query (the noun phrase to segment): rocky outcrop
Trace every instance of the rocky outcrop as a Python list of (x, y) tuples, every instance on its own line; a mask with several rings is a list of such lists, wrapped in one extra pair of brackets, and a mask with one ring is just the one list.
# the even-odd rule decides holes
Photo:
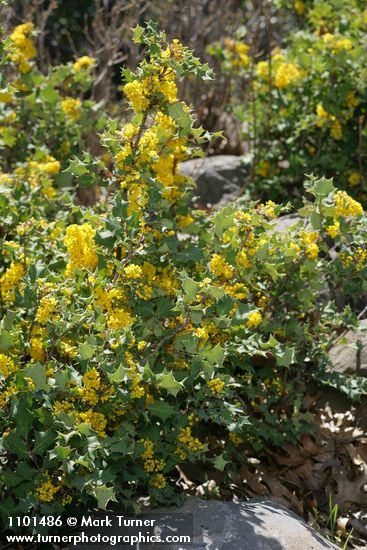
[(332, 347), (329, 354), (333, 367), (332, 371), (344, 374), (356, 374), (362, 376), (367, 376), (367, 319), (361, 321), (359, 329), (355, 331), (348, 331), (341, 340)]
[(244, 164), (241, 156), (229, 155), (218, 155), (210, 157), (193, 159), (181, 163), (180, 170), (183, 175), (190, 177), (196, 182), (197, 186), (196, 195), (199, 201), (203, 206), (216, 205), (220, 206), (224, 205), (237, 197), (240, 189), (245, 183), (248, 171)]
[[(153, 511), (150, 517), (156, 517), (155, 528), (145, 528), (150, 531), (150, 535), (159, 534), (164, 541), (167, 535), (187, 535), (191, 537), (191, 542), (149, 544), (140, 543), (137, 547), (143, 550), (213, 550), (334, 550), (338, 548), (327, 541), (291, 511), (271, 500), (236, 502), (205, 500), (190, 496), (181, 508), (164, 508)], [(127, 533), (125, 529), (116, 527), (117, 523), (112, 519), (113, 527), (91, 530), (87, 534), (91, 536), (94, 532), (109, 535), (122, 535)], [(93, 544), (93, 550), (106, 550), (112, 547), (107, 543)], [(81, 543), (77, 546), (79, 550), (89, 550), (90, 546)], [(144, 528), (139, 531), (144, 533)]]

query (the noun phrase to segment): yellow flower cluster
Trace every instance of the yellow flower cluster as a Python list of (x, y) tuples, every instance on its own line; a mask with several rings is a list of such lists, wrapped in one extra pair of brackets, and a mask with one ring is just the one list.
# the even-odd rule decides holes
[(225, 386), (225, 382), (221, 380), (219, 378), (215, 378), (206, 382), (210, 390), (213, 395), (217, 395), (221, 393), (223, 390)]
[(144, 387), (141, 383), (141, 376), (137, 369), (137, 365), (131, 353), (127, 351), (125, 354), (126, 361), (129, 368), (128, 375), (132, 383), (131, 388), (131, 399), (138, 399), (144, 396), (146, 392)]
[(47, 321), (51, 319), (57, 306), (57, 301), (55, 297), (49, 296), (45, 296), (41, 298), (39, 306), (37, 310), (36, 319), (37, 322), (42, 325), (46, 325)]
[(344, 191), (337, 191), (334, 196), (334, 199), (336, 215), (338, 216), (349, 217), (347, 216), (354, 217), (361, 216), (364, 212), (361, 204), (357, 201), (352, 198)]
[(14, 98), (13, 94), (11, 92), (7, 91), (1, 91), (0, 94), (0, 103), (9, 104), (13, 102)]
[(236, 260), (236, 264), (240, 267), (247, 268), (245, 269), (249, 269), (251, 268), (253, 264), (252, 263), (249, 259), (246, 252), (243, 250), (242, 250), (238, 252), (235, 259)]
[(137, 112), (145, 111), (149, 106), (149, 99), (146, 94), (146, 91), (141, 81), (134, 80), (126, 84), (124, 88), (124, 92), (126, 96), (130, 102), (134, 111)]
[(156, 123), (158, 128), (160, 132), (164, 131), (168, 132), (171, 134), (175, 133), (176, 128), (176, 124), (173, 118), (159, 111), (156, 115), (155, 120)]
[(75, 61), (73, 65), (74, 72), (78, 72), (82, 70), (87, 69), (94, 66), (96, 62), (96, 60), (95, 59), (88, 56), (82, 56)]
[(363, 247), (358, 247), (355, 252), (354, 254), (355, 262), (355, 270), (358, 272), (363, 268), (366, 261), (367, 255), (367, 250), (365, 246)]
[(39, 335), (34, 336), (32, 331), (32, 337), (30, 340), (30, 355), (32, 360), (34, 361), (38, 361), (43, 362), (45, 359), (45, 350), (44, 343), (42, 339)]
[(284, 62), (279, 65), (276, 70), (275, 75), (274, 83), (277, 88), (282, 89), (287, 87), (296, 80), (300, 78), (300, 72), (298, 68), (295, 64), (291, 63), (286, 63)]
[(0, 356), (0, 375), (5, 379), (7, 379), (10, 375), (14, 373), (18, 370), (16, 365), (14, 363), (11, 358), (10, 358), (6, 355), (1, 353)]
[(258, 311), (253, 311), (248, 314), (246, 324), (247, 327), (255, 327), (257, 326), (261, 323), (263, 319), (261, 313)]
[(358, 93), (354, 90), (350, 90), (352, 91), (349, 91), (346, 98), (346, 102), (348, 107), (353, 108), (357, 107), (359, 105), (360, 101), (356, 96), (356, 93)]
[(294, 3), (294, 8), (297, 15), (303, 15), (305, 11), (305, 4), (300, 0), (295, 0)]
[(81, 107), (81, 103), (80, 99), (70, 98), (72, 97), (68, 97), (62, 100), (61, 99), (60, 105), (61, 109), (67, 116), (68, 117), (73, 120), (77, 120), (81, 115), (82, 111)]
[(326, 227), (326, 232), (330, 237), (334, 238), (339, 234), (340, 228), (340, 223), (336, 220), (335, 219), (333, 224)]
[(230, 432), (229, 435), (229, 439), (231, 443), (237, 447), (241, 445), (244, 442), (242, 437), (238, 434), (233, 432)]
[(270, 71), (270, 66), (268, 61), (259, 61), (257, 64), (256, 68), (258, 76), (259, 76), (264, 79), (269, 77)]
[(92, 368), (86, 372), (83, 376), (83, 382), (84, 386), (83, 397), (89, 405), (96, 405), (99, 400), (98, 391), (101, 385), (100, 375), (96, 369)]
[(321, 38), (324, 44), (329, 48), (335, 53), (341, 50), (345, 50), (347, 51), (352, 49), (353, 45), (352, 41), (348, 38), (344, 37), (337, 37), (331, 33), (324, 33)]
[(204, 447), (203, 445), (198, 438), (193, 437), (191, 432), (191, 428), (192, 427), (188, 426), (184, 428), (181, 428), (177, 440), (181, 443), (187, 446), (190, 450), (194, 452), (198, 452), (202, 451)]
[(230, 38), (226, 38), (224, 41), (224, 49), (230, 56), (230, 62), (232, 66), (236, 67), (240, 66), (244, 67), (248, 67), (250, 60), (248, 55), (249, 49), (250, 49), (248, 45), (242, 42), (236, 41)]
[(14, 289), (17, 288), (24, 274), (24, 269), (23, 265), (19, 262), (12, 262), (9, 267), (5, 272), (0, 278), (0, 287), (2, 299), (5, 302), (10, 302), (14, 300)]
[(353, 187), (359, 185), (361, 182), (362, 181), (362, 177), (361, 173), (353, 171), (349, 176), (348, 179), (349, 184)]
[(106, 432), (105, 432), (107, 421), (103, 413), (95, 412), (90, 409), (88, 411), (79, 413), (78, 415), (79, 421), (89, 424), (92, 429), (97, 432), (100, 437), (106, 437)]
[(114, 330), (124, 329), (132, 325), (134, 321), (133, 315), (127, 310), (125, 306), (121, 306), (122, 302), (126, 302), (127, 298), (123, 290), (114, 288), (106, 290), (99, 287), (95, 288), (95, 304), (107, 312), (107, 327)]
[(143, 277), (143, 272), (142, 268), (138, 265), (134, 264), (130, 264), (124, 268), (124, 272), (125, 276), (129, 279), (139, 279)]
[(310, 231), (302, 231), (300, 237), (301, 235), (301, 241), (305, 248), (305, 253), (308, 258), (312, 260), (318, 258), (319, 248), (316, 243), (320, 235), (316, 232)]
[(68, 226), (64, 240), (67, 250), (69, 258), (66, 270), (66, 275), (70, 276), (75, 269), (78, 268), (94, 269), (99, 261), (96, 252), (96, 246), (94, 240), (95, 231), (89, 223), (85, 223), (81, 225), (75, 224)]
[(141, 81), (135, 79), (124, 86), (124, 93), (130, 102), (132, 107), (135, 112), (143, 112), (147, 110), (153, 101), (156, 94), (163, 94), (167, 102), (172, 103), (177, 102), (177, 87), (174, 81), (175, 76), (172, 70), (169, 72), (161, 72), (161, 74), (148, 76)]
[(312, 243), (307, 246), (305, 251), (306, 255), (309, 259), (314, 260), (318, 257), (319, 252), (319, 248), (316, 243)]
[(232, 285), (227, 284), (224, 288), (227, 294), (228, 294), (232, 297), (237, 299), (242, 300), (246, 299), (248, 295), (248, 290), (246, 286), (242, 283), (236, 283)]
[(163, 470), (165, 466), (165, 463), (163, 459), (154, 459), (154, 444), (151, 440), (147, 439), (140, 439), (141, 443), (143, 443), (144, 447), (144, 451), (141, 456), (144, 462), (144, 468), (146, 472), (159, 472)]
[(227, 262), (223, 256), (218, 254), (214, 254), (210, 262), (210, 268), (214, 275), (219, 278), (230, 279), (233, 277), (234, 272), (234, 268)]
[(331, 136), (336, 140), (342, 139), (343, 135), (343, 128), (340, 121), (333, 115), (332, 115), (325, 110), (322, 104), (318, 104), (316, 108), (316, 112), (317, 116), (316, 125), (321, 128), (328, 122), (331, 122), (330, 131)]
[(81, 392), (82, 399), (90, 405), (96, 405), (99, 401), (106, 402), (111, 396), (114, 392), (113, 386), (108, 386), (102, 383), (97, 369), (93, 367), (93, 368), (87, 371), (83, 376), (83, 383), (84, 387)]
[(28, 162), (28, 166), (31, 172), (42, 172), (51, 175), (55, 174), (60, 172), (61, 168), (60, 162), (50, 155), (47, 155), (43, 162), (31, 160)]
[(339, 120), (335, 120), (330, 129), (330, 134), (335, 140), (339, 140), (342, 139), (343, 135), (343, 129), (341, 124)]
[(349, 267), (353, 261), (353, 256), (346, 254), (348, 253), (343, 252), (339, 252), (338, 255), (338, 256), (342, 262), (343, 266), (345, 267)]
[[(10, 398), (17, 393), (17, 389), (15, 385), (12, 383), (7, 386), (7, 387), (0, 395), (0, 409), (4, 408), (7, 401)], [(4, 433), (3, 436), (4, 438)]]
[(162, 473), (158, 473), (152, 478), (150, 482), (151, 486), (152, 486), (158, 489), (162, 489), (167, 485), (166, 480), (163, 474)]
[(260, 204), (258, 208), (262, 214), (271, 219), (275, 218), (276, 216), (275, 209), (277, 205), (277, 204), (270, 200), (264, 204)]
[(47, 479), (43, 484), (38, 487), (37, 487), (35, 491), (37, 499), (41, 502), (52, 502), (54, 499), (54, 497), (57, 492), (60, 488), (59, 486), (55, 486), (50, 479)]
[(16, 27), (10, 35), (9, 37), (12, 47), (9, 57), (16, 63), (18, 64), (20, 72), (25, 73), (29, 72), (30, 68), (29, 60), (34, 58), (37, 54), (37, 52), (32, 41), (31, 34), (34, 29), (33, 23), (27, 22)]

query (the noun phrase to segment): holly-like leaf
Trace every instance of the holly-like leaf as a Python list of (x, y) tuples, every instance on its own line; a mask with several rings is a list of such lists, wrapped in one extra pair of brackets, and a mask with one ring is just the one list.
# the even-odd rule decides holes
[(228, 463), (230, 463), (230, 461), (224, 459), (224, 457), (222, 453), (221, 455), (217, 456), (213, 462), (214, 467), (218, 470), (220, 471), (224, 471), (225, 468)]
[(33, 381), (35, 385), (35, 390), (38, 391), (44, 390), (48, 392), (49, 388), (47, 383), (46, 370), (46, 366), (39, 363), (34, 363), (36, 364), (31, 365), (24, 369), (25, 376), (29, 376)]
[(172, 371), (167, 371), (166, 369), (161, 373), (157, 377), (158, 386), (166, 390), (168, 394), (175, 396), (182, 390), (183, 384), (177, 381), (174, 377)]
[(87, 360), (92, 358), (95, 350), (95, 348), (87, 343), (84, 343), (80, 345), (78, 350), (79, 352), (79, 354), (82, 360)]
[(186, 277), (183, 281), (182, 286), (184, 291), (186, 295), (185, 297), (185, 301), (190, 302), (192, 302), (195, 298), (198, 291), (200, 287), (200, 283), (188, 277)]
[(295, 352), (294, 348), (287, 348), (284, 352), (276, 354), (276, 357), (277, 365), (283, 367), (288, 367), (291, 365), (290, 364), (294, 363), (296, 359), (295, 356)]
[(156, 402), (149, 406), (149, 413), (159, 418), (163, 421), (177, 414), (177, 413), (174, 407), (168, 404), (166, 401), (161, 400)]
[(123, 364), (120, 364), (116, 371), (113, 373), (108, 375), (110, 382), (115, 382), (113, 383), (119, 384), (126, 378), (128, 370)]
[(107, 510), (107, 504), (111, 501), (117, 501), (113, 487), (108, 487), (105, 485), (99, 485), (94, 488), (92, 495), (96, 498), (97, 502), (98, 508), (103, 510)]
[(52, 445), (56, 439), (56, 433), (50, 431), (45, 432), (37, 432), (35, 436), (35, 441), (33, 449), (34, 454), (41, 455)]

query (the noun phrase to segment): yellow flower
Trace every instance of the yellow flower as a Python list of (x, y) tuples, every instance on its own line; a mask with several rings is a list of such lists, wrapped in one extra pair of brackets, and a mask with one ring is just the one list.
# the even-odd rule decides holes
[(259, 161), (256, 169), (256, 173), (262, 177), (266, 177), (269, 176), (270, 172), (270, 162), (267, 160), (263, 160)]
[(254, 312), (250, 312), (247, 318), (246, 326), (249, 327), (255, 327), (262, 323), (262, 319), (263, 321), (261, 313), (258, 311), (252, 311)]
[(0, 356), (0, 375), (5, 379), (7, 379), (11, 374), (15, 373), (18, 369), (18, 368), (14, 363), (11, 358), (10, 358), (6, 355), (1, 353)]
[(239, 434), (232, 432), (230, 432), (229, 435), (229, 439), (236, 447), (244, 443), (243, 439)]
[(336, 140), (338, 140), (342, 139), (343, 135), (343, 131), (342, 126), (339, 120), (336, 120), (332, 125), (330, 131), (331, 136)]
[(141, 82), (137, 80), (133, 80), (132, 82), (127, 83), (124, 87), (124, 92), (126, 96), (130, 102), (134, 111), (136, 112), (145, 111), (149, 106), (149, 100), (146, 94), (146, 90)]
[(261, 204), (260, 207), (262, 210), (265, 216), (266, 216), (271, 219), (275, 218), (276, 216), (275, 209), (277, 205), (272, 201), (270, 200), (266, 202), (265, 205)]
[(10, 266), (0, 278), (0, 285), (2, 298), (5, 302), (8, 301), (13, 301), (15, 296), (14, 291), (18, 286), (24, 274), (24, 269), (23, 265), (19, 262), (12, 262)]
[(60, 105), (62, 110), (69, 118), (73, 120), (77, 120), (81, 115), (81, 103), (80, 99), (76, 99), (69, 97), (62, 100), (61, 101)]
[(349, 92), (348, 93), (346, 99), (347, 106), (351, 108), (354, 108), (358, 106), (360, 102), (358, 98), (356, 96), (356, 91), (352, 90)]
[(362, 175), (358, 172), (353, 172), (349, 175), (348, 180), (349, 184), (353, 187), (358, 185), (361, 183), (362, 179)]
[(339, 222), (335, 220), (333, 225), (331, 225), (326, 228), (326, 232), (330, 237), (334, 238), (339, 234), (340, 228), (340, 224)]
[(44, 362), (45, 358), (45, 353), (44, 344), (41, 338), (36, 337), (32, 337), (30, 341), (30, 354), (31, 358), (33, 361), (37, 361)]
[(306, 255), (308, 258), (313, 260), (317, 258), (318, 257), (319, 249), (316, 243), (312, 243), (307, 246), (305, 251)]
[(210, 268), (213, 273), (217, 277), (222, 277), (226, 279), (229, 279), (233, 277), (234, 269), (232, 266), (227, 263), (224, 257), (218, 254), (214, 254), (210, 262)]
[(61, 165), (59, 161), (51, 158), (51, 160), (41, 164), (40, 165), (41, 170), (42, 170), (48, 174), (52, 174), (59, 173), (61, 169)]
[(64, 238), (64, 242), (66, 246), (69, 257), (69, 261), (67, 265), (66, 274), (69, 275), (77, 268), (93, 269), (98, 264), (98, 258), (96, 252), (96, 246), (94, 240), (95, 231), (90, 224), (86, 223), (85, 224), (79, 225), (74, 224), (69, 226), (66, 231), (66, 235)]
[(105, 432), (107, 421), (104, 414), (92, 411), (90, 408), (88, 411), (79, 413), (78, 416), (78, 421), (89, 424), (92, 429), (97, 432), (100, 437), (106, 437), (106, 432)]
[(223, 390), (225, 386), (225, 382), (221, 380), (219, 378), (215, 378), (206, 382), (210, 390), (213, 395), (217, 395), (221, 393)]
[(163, 474), (161, 473), (157, 473), (152, 479), (150, 483), (152, 486), (158, 489), (163, 489), (166, 485), (166, 480)]
[(39, 324), (44, 325), (50, 320), (57, 306), (57, 298), (50, 296), (45, 296), (41, 298), (39, 306), (37, 310), (36, 320)]
[(269, 76), (270, 71), (269, 62), (267, 61), (259, 61), (256, 67), (257, 73), (260, 77), (265, 79), (266, 78)]
[(178, 438), (177, 438), (179, 442), (187, 446), (191, 451), (196, 452), (200, 452), (204, 448), (202, 444), (198, 438), (193, 437), (191, 432), (191, 428), (192, 427), (188, 426), (180, 429), (180, 432)]
[(75, 61), (73, 65), (73, 69), (77, 72), (82, 71), (80, 70), (86, 69), (95, 65), (96, 61), (95, 59), (88, 56), (82, 56)]
[(364, 212), (361, 204), (352, 198), (344, 191), (337, 191), (334, 196), (335, 209), (337, 216), (341, 216), (345, 217), (349, 216), (354, 217), (361, 216)]
[(0, 103), (3, 103), (8, 104), (12, 102), (14, 98), (14, 97), (10, 92), (2, 90), (1, 92), (0, 90)]
[(246, 268), (249, 269), (251, 268), (253, 264), (252, 263), (248, 258), (248, 257), (245, 251), (241, 250), (241, 251), (237, 253), (235, 260), (236, 260), (236, 264), (240, 267)]
[(274, 82), (276, 87), (280, 89), (285, 88), (300, 77), (300, 72), (298, 68), (295, 64), (291, 63), (281, 63), (277, 69), (275, 73), (275, 78)]
[(143, 272), (142, 268), (138, 265), (134, 264), (130, 264), (124, 268), (124, 272), (125, 276), (129, 279), (138, 279), (142, 277), (143, 277)]
[(50, 479), (47, 479), (43, 484), (36, 488), (35, 492), (36, 494), (37, 499), (41, 502), (51, 502), (54, 500), (54, 496), (60, 488), (60, 487), (54, 485)]
[(17, 64), (21, 73), (28, 73), (31, 67), (28, 61), (36, 56), (37, 52), (35, 48), (31, 37), (30, 36), (34, 29), (33, 23), (27, 22), (14, 28), (13, 32), (10, 34), (9, 39), (10, 44), (9, 49), (9, 58)]
[(294, 8), (298, 16), (299, 15), (303, 15), (305, 11), (305, 7), (304, 3), (300, 0), (295, 0), (294, 3)]
[(342, 49), (347, 50), (351, 50), (353, 46), (353, 44), (351, 40), (347, 38), (342, 38), (335, 41), (333, 48), (336, 51), (338, 51)]

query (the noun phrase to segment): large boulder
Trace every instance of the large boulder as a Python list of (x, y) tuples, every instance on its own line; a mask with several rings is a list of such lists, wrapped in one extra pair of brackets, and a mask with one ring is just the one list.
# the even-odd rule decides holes
[[(367, 376), (367, 319), (361, 321), (359, 329), (355, 331), (348, 331), (343, 338), (332, 347), (329, 354), (333, 367), (333, 371), (343, 374), (355, 374), (365, 376)], [(346, 343), (343, 342), (344, 339)]]
[(220, 204), (222, 206), (235, 199), (238, 195), (239, 191), (245, 184), (248, 171), (244, 165), (242, 157), (234, 155), (219, 155), (211, 157), (199, 158), (185, 161), (180, 164), (180, 171), (183, 175), (193, 178), (197, 185), (196, 195), (203, 206)]
[[(142, 543), (138, 546), (130, 546), (144, 550), (297, 550), (335, 550), (337, 547), (327, 541), (291, 511), (271, 500), (240, 502), (208, 501), (192, 497), (187, 499), (181, 508), (164, 508), (156, 510), (151, 517), (156, 517), (155, 529), (147, 528), (140, 529), (141, 533), (150, 531), (150, 535), (159, 534), (163, 541), (167, 535), (173, 536), (192, 535), (191, 543), (149, 544)], [(96, 533), (104, 533), (110, 535), (119, 535), (126, 534), (126, 530), (117, 527), (114, 521), (114, 527), (104, 528), (99, 528), (86, 532), (87, 536)], [(90, 548), (97, 550), (106, 550), (111, 548), (109, 543), (96, 544), (78, 544), (78, 550), (86, 550)], [(117, 543), (116, 548), (124, 547)]]

